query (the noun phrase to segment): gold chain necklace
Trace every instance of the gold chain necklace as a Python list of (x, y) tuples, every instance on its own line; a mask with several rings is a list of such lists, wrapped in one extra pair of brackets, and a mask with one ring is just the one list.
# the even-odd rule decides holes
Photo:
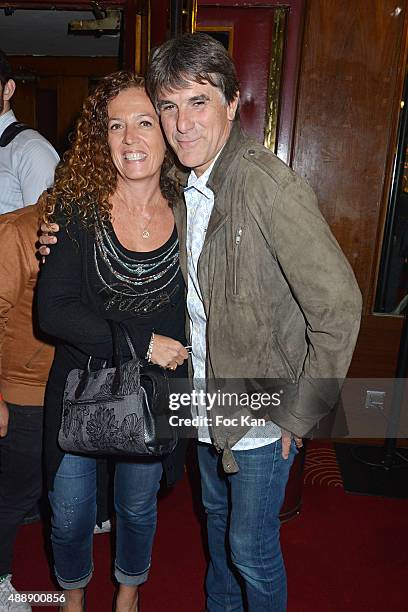
[[(150, 218), (145, 226), (141, 231), (141, 237), (146, 240), (150, 237), (150, 233), (149, 229), (148, 229), (156, 213), (159, 203), (160, 200), (162, 196), (161, 197), (161, 193), (159, 197), (157, 200), (154, 205), (154, 209), (152, 214)], [(132, 216), (131, 210), (130, 210), (127, 205), (126, 207), (128, 210), (130, 215)]]
[(141, 233), (141, 237), (144, 239), (148, 239), (150, 237), (150, 233), (148, 229), (152, 221), (152, 220), (156, 213), (156, 211), (158, 207), (158, 202), (156, 202), (153, 213), (152, 214), (147, 224), (144, 228)]

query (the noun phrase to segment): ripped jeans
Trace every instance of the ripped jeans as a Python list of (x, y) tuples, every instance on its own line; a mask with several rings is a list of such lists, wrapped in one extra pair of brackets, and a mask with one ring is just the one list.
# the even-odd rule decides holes
[[(92, 555), (93, 532), (96, 518), (96, 459), (89, 457), (65, 454), (56, 474), (53, 491), (48, 492), (52, 510), (52, 530), (51, 537), (54, 559), (55, 574), (62, 589), (84, 588), (91, 579), (93, 570)], [(116, 515), (116, 545), (115, 576), (119, 583), (131, 586), (137, 586), (147, 580), (150, 565), (152, 545), (156, 528), (157, 506), (157, 494), (162, 473), (162, 464), (160, 460), (146, 458), (116, 462), (114, 498)]]

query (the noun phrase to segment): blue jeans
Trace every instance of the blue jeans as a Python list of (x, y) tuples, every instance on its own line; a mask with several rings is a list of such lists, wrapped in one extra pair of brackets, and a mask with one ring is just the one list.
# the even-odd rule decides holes
[[(61, 587), (65, 589), (85, 588), (91, 578), (93, 569), (92, 556), (93, 533), (96, 517), (96, 458), (66, 454), (61, 462), (54, 481), (54, 489), (49, 494), (52, 511), (52, 529), (51, 538), (54, 557), (55, 573)], [(115, 576), (119, 583), (131, 586), (137, 586), (147, 580), (156, 525), (157, 513), (157, 494), (162, 473), (162, 461), (137, 459), (128, 462), (122, 461), (116, 463), (114, 494), (116, 517), (116, 545)]]
[(202, 485), (202, 497), (207, 517), (208, 539), (210, 561), (206, 580), (207, 598), (207, 608), (209, 612), (242, 612), (244, 608), (243, 602), (245, 597), (250, 612), (282, 612), (286, 610), (287, 597), (286, 574), (279, 541), (280, 524), (279, 515), (291, 466), (297, 451), (293, 442), (288, 460), (283, 459), (281, 453), (281, 440), (253, 450), (233, 451), (239, 467), (239, 473), (226, 476), (223, 472), (219, 456), (212, 445), (198, 443), (198, 454)]

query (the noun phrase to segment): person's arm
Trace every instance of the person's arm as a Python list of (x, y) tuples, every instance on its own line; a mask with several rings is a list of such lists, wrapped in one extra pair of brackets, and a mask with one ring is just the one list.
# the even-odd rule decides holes
[[(0, 225), (0, 374), (1, 374), (3, 347), (7, 323), (9, 317), (10, 311), (14, 308), (22, 294), (30, 276), (30, 267), (24, 247), (23, 240), (13, 223), (3, 222)], [(1, 393), (1, 384), (0, 386), (0, 438), (6, 436), (8, 429), (9, 413), (7, 405)]]
[(45, 266), (42, 266), (38, 284), (38, 312), (40, 327), (48, 334), (76, 347), (86, 354), (105, 359), (109, 359), (112, 355), (112, 343), (110, 326), (108, 322), (81, 301), (81, 293), (83, 264), (80, 233), (86, 230), (79, 230), (75, 221), (71, 221), (67, 226), (60, 229), (58, 236), (58, 242), (54, 246)]
[(297, 177), (278, 193), (272, 208), (270, 223), (272, 247), (293, 294), (299, 305), (305, 318), (308, 349), (295, 396), (284, 400), (284, 404), (276, 409), (274, 419), (281, 427), (300, 436), (304, 436), (325, 416), (329, 413), (337, 399), (341, 384), (348, 371), (359, 330), (362, 305), (361, 295), (352, 270), (318, 207), (316, 197), (311, 188)]
[(44, 190), (53, 185), (55, 168), (58, 163), (59, 159), (58, 155), (49, 142), (39, 137), (34, 137), (26, 142), (20, 153), (17, 169), (18, 177), (20, 183), (24, 205), (35, 204)]

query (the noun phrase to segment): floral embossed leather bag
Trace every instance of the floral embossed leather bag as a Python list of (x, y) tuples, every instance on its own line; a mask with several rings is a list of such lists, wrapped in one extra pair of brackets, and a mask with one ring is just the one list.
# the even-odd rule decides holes
[[(90, 356), (85, 370), (73, 369), (68, 375), (64, 391), (62, 419), (58, 439), (60, 446), (65, 452), (95, 455), (163, 456), (174, 450), (178, 440), (177, 429), (169, 424), (169, 385), (165, 370), (158, 366), (147, 364), (138, 358), (126, 329), (120, 324), (111, 322), (113, 342), (113, 368), (103, 367), (92, 372)], [(124, 336), (132, 357), (129, 361), (124, 362), (121, 354), (119, 338), (120, 332)]]

